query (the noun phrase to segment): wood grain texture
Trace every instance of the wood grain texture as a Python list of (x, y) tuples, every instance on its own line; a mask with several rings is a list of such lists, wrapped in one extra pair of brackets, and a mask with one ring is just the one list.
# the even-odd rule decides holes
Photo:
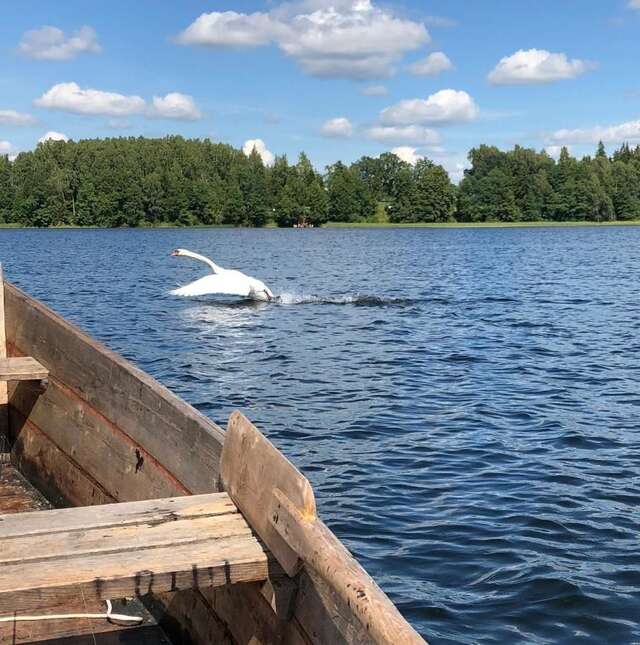
[(285, 490), (289, 499), (305, 517), (315, 517), (316, 507), (312, 489), (308, 481), (257, 429), (246, 417), (236, 410), (230, 417), (220, 467), (222, 483), (224, 488), (289, 576), (293, 576), (298, 571), (300, 562), (297, 554), (274, 528), (269, 514), (273, 505), (272, 496), (275, 489)]
[[(0, 453), (7, 451), (8, 421), (8, 396), (7, 383), (0, 381)], [(5, 287), (2, 263), (0, 263), (0, 359), (7, 357), (6, 331), (5, 314)]]
[(329, 529), (318, 519), (305, 517), (280, 489), (274, 492), (274, 503), (270, 514), (275, 529), (299, 555), (306, 565), (315, 571), (328, 584), (356, 615), (374, 642), (386, 645), (425, 645), (424, 639), (410, 626), (390, 600)]
[(23, 357), (0, 357), (0, 381), (20, 381), (39, 380), (47, 378), (48, 374), (48, 370), (32, 357), (25, 356)]
[[(8, 464), (0, 464), (0, 515), (6, 515), (10, 513), (24, 513), (38, 509), (43, 509), (50, 508), (46, 501), (24, 478), (13, 466)], [(2, 531), (1, 524), (0, 531)]]
[(27, 420), (14, 408), (10, 408), (10, 430), (19, 428), (20, 432), (15, 438), (11, 453), (12, 461), (28, 480), (56, 507), (98, 505), (117, 501), (96, 481), (86, 474), (80, 465), (62, 451), (36, 426)]
[[(129, 645), (171, 645), (169, 640), (153, 618), (139, 601), (113, 601), (114, 612), (135, 616), (142, 616), (144, 620), (140, 625), (118, 625), (105, 620), (68, 619), (60, 620), (50, 620), (43, 622), (14, 622), (0, 623), (0, 645), (25, 645), (29, 643), (46, 643), (46, 645), (113, 645), (125, 643)], [(67, 600), (63, 608), (47, 608), (43, 614), (60, 613), (105, 613), (105, 603), (100, 601), (87, 601), (78, 590)]]
[(5, 283), (6, 332), (9, 355), (31, 355), (46, 367), (58, 383), (72, 392), (141, 447), (169, 472), (190, 492), (207, 492), (217, 489), (218, 467), (224, 436), (220, 428), (135, 366), (94, 340), (39, 302), (31, 298), (12, 285)]
[[(91, 600), (144, 595), (148, 593), (231, 584), (248, 581), (265, 580), (274, 570), (267, 554), (235, 507), (225, 503), (224, 496), (212, 495), (210, 514), (202, 514), (202, 504), (193, 505), (198, 516), (188, 516), (188, 506), (183, 504), (180, 520), (174, 513), (175, 503), (165, 500), (141, 503), (124, 504), (0, 516), (0, 615), (14, 611), (24, 613), (48, 599), (80, 588), (86, 598)], [(125, 516), (124, 524), (114, 524), (116, 518)], [(97, 526), (93, 527), (91, 519), (97, 515)], [(61, 528), (66, 519), (70, 529)], [(49, 533), (43, 530), (50, 524), (52, 529)]]
[[(71, 458), (114, 499), (126, 501), (183, 495), (189, 492), (160, 464), (142, 447), (98, 413), (93, 408), (62, 385), (55, 377), (51, 377), (47, 388), (43, 391), (34, 383), (14, 383), (10, 385), (9, 394), (12, 409), (16, 410), (49, 437), (59, 449)], [(17, 419), (12, 425), (11, 434), (19, 435), (22, 429)]]

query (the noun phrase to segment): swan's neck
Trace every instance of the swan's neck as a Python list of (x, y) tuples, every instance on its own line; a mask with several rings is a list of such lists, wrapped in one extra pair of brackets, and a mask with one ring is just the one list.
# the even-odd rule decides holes
[(210, 259), (202, 255), (193, 252), (187, 251), (183, 251), (182, 254), (183, 255), (202, 262), (206, 264), (211, 268), (214, 273), (220, 273), (223, 269), (217, 265)]

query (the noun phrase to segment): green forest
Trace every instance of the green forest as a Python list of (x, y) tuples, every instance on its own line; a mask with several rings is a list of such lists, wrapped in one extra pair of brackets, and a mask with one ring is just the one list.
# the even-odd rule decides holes
[(564, 148), (556, 161), (545, 153), (517, 146), (508, 152), (484, 144), (468, 152), (470, 167), (459, 185), (454, 185), (443, 167), (425, 158), (412, 166), (389, 152), (375, 158), (365, 156), (350, 165), (337, 162), (320, 174), (303, 152), (294, 163), (280, 155), (271, 166), (265, 166), (255, 149), (249, 156), (229, 145), (173, 136), (164, 138), (116, 138), (62, 142), (49, 140), (32, 151), (19, 154), (15, 160), (0, 155), (0, 223), (27, 226), (96, 226), (105, 227), (179, 225), (284, 226), (320, 224), (327, 222), (434, 222), (605, 221), (640, 219), (640, 146), (621, 145), (610, 157), (601, 143), (593, 156), (576, 159)]

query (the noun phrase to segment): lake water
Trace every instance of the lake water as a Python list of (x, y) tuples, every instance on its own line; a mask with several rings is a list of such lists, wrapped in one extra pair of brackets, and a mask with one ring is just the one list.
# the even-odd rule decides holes
[[(0, 255), (7, 277), (142, 367), (223, 426), (232, 410), (239, 407), (303, 470), (315, 487), (321, 515), (399, 606), (402, 612), (433, 643), (640, 643), (640, 279), (640, 228), (556, 228), (552, 229), (218, 230), (0, 230)], [(168, 255), (175, 246), (199, 251), (227, 268), (239, 268), (267, 282), (282, 302), (258, 305), (179, 299), (166, 292), (206, 273), (205, 265)]]

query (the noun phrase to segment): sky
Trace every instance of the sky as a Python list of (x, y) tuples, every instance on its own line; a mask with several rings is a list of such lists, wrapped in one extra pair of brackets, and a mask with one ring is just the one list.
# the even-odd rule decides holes
[(507, 149), (519, 144), (557, 155), (564, 144), (576, 155), (591, 154), (600, 138), (611, 151), (624, 141), (640, 144), (640, 0), (483, 0), (411, 0), (380, 2), (373, 0), (302, 0), (293, 2), (112, 0), (108, 2), (24, 0), (4, 4), (0, 26), (0, 154), (12, 155), (34, 148), (41, 139), (180, 135), (221, 141), (250, 150), (255, 146), (268, 164), (280, 153), (294, 160), (303, 149), (319, 170), (332, 163), (392, 151), (412, 163), (424, 155), (443, 165), (455, 181), (461, 177), (469, 149), (484, 143)]

